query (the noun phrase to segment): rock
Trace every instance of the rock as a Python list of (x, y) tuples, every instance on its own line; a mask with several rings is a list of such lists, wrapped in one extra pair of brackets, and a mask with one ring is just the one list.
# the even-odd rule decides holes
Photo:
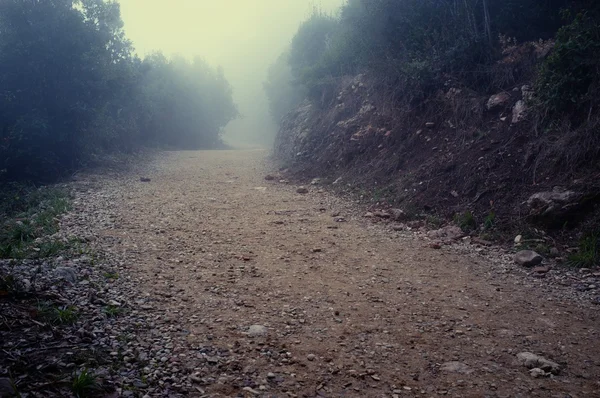
[(553, 257), (558, 257), (560, 254), (559, 250), (557, 249), (559, 248), (553, 247), (550, 250), (550, 255)]
[(456, 373), (466, 374), (470, 374), (474, 372), (474, 370), (470, 368), (470, 367), (463, 363), (455, 361), (450, 361), (452, 362), (447, 362), (441, 365), (440, 370), (445, 372)]
[(307, 360), (312, 361), (313, 361), (317, 358), (316, 357), (314, 354), (311, 354), (307, 355)]
[(523, 352), (516, 355), (519, 362), (529, 369), (533, 369), (538, 368), (545, 372), (548, 372), (554, 374), (558, 374), (560, 371), (560, 365), (543, 357), (534, 354), (529, 352)]
[(490, 97), (486, 105), (486, 106), (488, 110), (505, 105), (509, 102), (511, 97), (510, 94), (509, 94), (505, 92), (501, 92)]
[(522, 266), (528, 267), (532, 267), (537, 265), (541, 263), (543, 259), (543, 257), (534, 251), (530, 250), (522, 250), (515, 254), (514, 258), (516, 263)]
[(265, 336), (269, 333), (266, 327), (262, 325), (253, 325), (249, 327), (247, 334), (250, 337), (260, 337)]
[(317, 185), (321, 184), (322, 180), (321, 178), (315, 178), (311, 181), (311, 185)]
[(530, 375), (534, 378), (546, 377), (550, 375), (552, 373), (548, 373), (543, 370), (539, 368), (534, 368), (529, 371)]
[(333, 185), (336, 185), (342, 182), (342, 177), (340, 177), (336, 179), (333, 183)]
[(379, 212), (375, 212), (374, 215), (376, 217), (384, 219), (388, 219), (391, 218), (391, 214), (388, 213), (384, 211), (377, 211)]
[(267, 175), (263, 178), (267, 181), (271, 181), (275, 180), (275, 177), (271, 175)]
[(143, 182), (148, 183), (146, 182), (151, 182), (151, 179), (146, 177), (140, 177), (140, 181)]
[(515, 124), (520, 122), (524, 120), (527, 112), (527, 106), (523, 100), (520, 100), (514, 105), (512, 113), (512, 123)]
[(537, 220), (555, 223), (557, 222), (562, 223), (562, 219), (569, 215), (581, 205), (581, 201), (584, 196), (582, 193), (568, 190), (559, 187), (555, 187), (552, 191), (540, 192), (534, 194), (530, 196), (526, 203), (529, 208), (529, 216)]
[(536, 267), (532, 270), (534, 273), (541, 274), (545, 274), (549, 272), (551, 268), (548, 266), (539, 266), (541, 267)]
[(535, 92), (532, 86), (528, 85), (523, 85), (521, 88), (522, 96), (525, 101), (528, 101), (532, 99), (535, 93)]
[(433, 122), (428, 122), (425, 124), (427, 128), (431, 129), (435, 127), (436, 124)]
[(273, 379), (277, 376), (274, 373), (270, 372), (267, 374), (267, 378), (269, 379)]
[(399, 209), (390, 209), (391, 218), (395, 221), (402, 221), (406, 220), (407, 217), (405, 212), (403, 210)]
[(430, 238), (435, 239), (458, 240), (462, 238), (465, 234), (459, 226), (450, 225), (440, 229), (428, 232), (427, 234)]
[(429, 246), (434, 249), (438, 250), (441, 249), (441, 245), (438, 243), (431, 243)]
[(514, 239), (514, 243), (517, 244), (519, 244), (522, 240), (522, 235), (517, 235)]
[(374, 213), (370, 212), (368, 212), (363, 216), (366, 218), (373, 218), (375, 216)]
[(261, 392), (253, 389), (250, 387), (244, 387), (242, 390), (251, 394), (256, 395), (261, 395)]
[(77, 276), (76, 272), (73, 268), (67, 267), (57, 267), (55, 270), (55, 275), (59, 278), (63, 279), (69, 282), (74, 284), (77, 280)]
[(309, 192), (307, 188), (303, 186), (302, 186), (298, 188), (297, 188), (296, 192), (300, 194), (307, 194)]

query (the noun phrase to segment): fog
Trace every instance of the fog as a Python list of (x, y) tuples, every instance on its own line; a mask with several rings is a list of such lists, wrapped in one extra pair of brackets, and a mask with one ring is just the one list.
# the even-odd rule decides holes
[[(127, 37), (134, 43), (137, 53), (141, 56), (160, 50), (166, 55), (182, 55), (189, 58), (200, 56), (210, 64), (223, 67), (227, 78), (233, 87), (235, 99), (242, 117), (226, 126), (225, 140), (233, 145), (246, 146), (265, 146), (275, 134), (276, 126), (269, 116), (267, 100), (262, 87), (268, 67), (289, 44), (300, 23), (306, 18), (315, 2), (308, 0), (138, 0), (119, 0)], [(335, 12), (346, 0), (323, 0), (315, 4), (328, 12)]]

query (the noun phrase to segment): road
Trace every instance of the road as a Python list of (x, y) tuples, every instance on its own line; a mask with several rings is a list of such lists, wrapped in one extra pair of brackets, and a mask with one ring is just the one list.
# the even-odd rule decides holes
[[(140, 182), (138, 173), (114, 182), (117, 192), (109, 205), (117, 223), (112, 228), (95, 227), (104, 238), (104, 251), (127, 265), (129, 277), (138, 281), (140, 293), (151, 304), (145, 309), (156, 315), (157, 330), (140, 331), (140, 339), (154, 339), (158, 333), (169, 333), (168, 357), (177, 364), (177, 371), (189, 379), (189, 396), (227, 397), (232, 396), (417, 397), (600, 397), (600, 350), (597, 309), (573, 301), (559, 288), (544, 288), (543, 282), (527, 277), (487, 255), (469, 254), (449, 246), (435, 251), (419, 234), (393, 231), (362, 216), (351, 203), (311, 185), (309, 194), (298, 194), (294, 185), (266, 180), (265, 151), (170, 152), (147, 167), (148, 183)], [(516, 358), (520, 352), (532, 352), (559, 363), (562, 369), (557, 376), (534, 378)]]

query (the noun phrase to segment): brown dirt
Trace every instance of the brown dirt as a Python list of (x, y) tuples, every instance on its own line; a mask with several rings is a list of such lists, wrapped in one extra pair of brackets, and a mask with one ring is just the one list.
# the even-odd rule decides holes
[[(308, 195), (296, 194), (296, 187), (264, 179), (266, 152), (256, 151), (172, 152), (159, 161), (148, 175), (152, 182), (139, 182), (139, 174), (115, 182), (119, 192), (111, 206), (117, 218), (117, 229), (94, 226), (104, 238), (104, 250), (119, 256), (152, 304), (157, 318), (169, 321), (174, 345), (172, 361), (179, 361), (196, 383), (189, 396), (250, 396), (247, 386), (266, 396), (381, 397), (401, 396), (506, 397), (600, 396), (600, 351), (597, 309), (577, 304), (557, 290), (539, 288), (523, 282), (521, 276), (497, 267), (483, 257), (465, 256), (446, 246), (436, 251), (414, 235), (388, 231), (352, 214), (352, 205), (312, 186)], [(560, 363), (564, 368), (557, 377), (534, 379), (516, 360), (516, 354), (527, 350)], [(461, 361), (473, 371), (468, 374), (444, 372), (440, 365), (450, 361)], [(251, 338), (244, 332), (254, 323), (268, 327), (267, 337)], [(330, 214), (339, 211), (348, 222), (337, 222)], [(152, 330), (139, 337), (152, 338)]]

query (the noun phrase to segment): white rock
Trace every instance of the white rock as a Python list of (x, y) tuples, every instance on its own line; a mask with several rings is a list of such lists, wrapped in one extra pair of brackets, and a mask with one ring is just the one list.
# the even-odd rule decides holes
[(247, 334), (250, 337), (258, 337), (265, 336), (269, 333), (266, 327), (262, 325), (253, 325), (249, 327)]

